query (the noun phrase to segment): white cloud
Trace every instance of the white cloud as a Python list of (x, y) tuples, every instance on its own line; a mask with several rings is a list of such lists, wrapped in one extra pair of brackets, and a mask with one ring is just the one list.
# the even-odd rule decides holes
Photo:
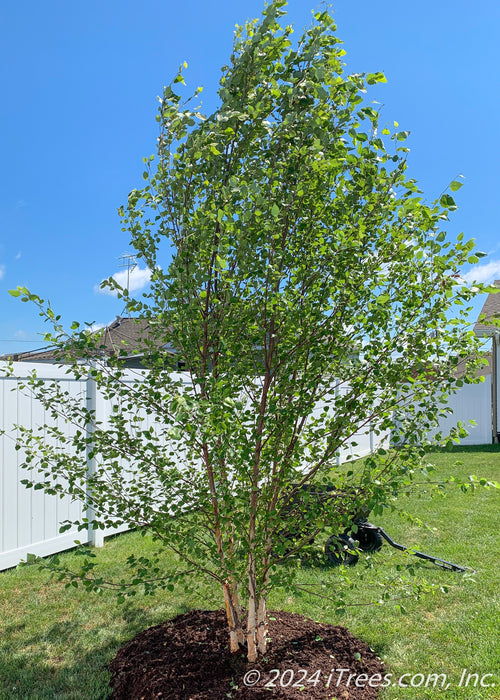
[(19, 260), (22, 256), (22, 254), (20, 250), (16, 255), (15, 258), (15, 260)]
[(461, 277), (468, 283), (476, 282), (481, 283), (491, 283), (496, 279), (500, 279), (500, 260), (493, 260), (485, 264), (476, 265)]
[(6, 269), (5, 265), (0, 265), (0, 281), (4, 277)]
[[(143, 289), (149, 282), (151, 278), (151, 269), (137, 267), (130, 271), (124, 270), (113, 274), (112, 277), (121, 287), (126, 288), (128, 287), (129, 292), (132, 293)], [(94, 289), (96, 293), (113, 296), (117, 295), (115, 290), (113, 290), (108, 287), (102, 289), (100, 285), (96, 285)]]

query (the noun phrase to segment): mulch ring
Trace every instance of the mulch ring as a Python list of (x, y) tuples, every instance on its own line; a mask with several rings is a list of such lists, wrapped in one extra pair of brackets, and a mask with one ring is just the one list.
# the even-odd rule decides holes
[(374, 700), (383, 681), (385, 666), (372, 650), (343, 627), (315, 622), (298, 614), (279, 611), (269, 613), (269, 638), (268, 655), (260, 662), (249, 665), (244, 654), (230, 654), (225, 611), (202, 611), (194, 610), (142, 632), (121, 648), (111, 663), (113, 700), (225, 700), (229, 698), (241, 700), (262, 700), (269, 697), (290, 700)]

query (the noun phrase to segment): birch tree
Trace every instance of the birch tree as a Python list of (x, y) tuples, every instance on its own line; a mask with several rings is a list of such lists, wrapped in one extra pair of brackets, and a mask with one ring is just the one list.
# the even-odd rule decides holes
[[(93, 431), (82, 430), (59, 450), (27, 430), (21, 439), (28, 456), (27, 466), (40, 468), (43, 488), (54, 493), (65, 490), (75, 495), (90, 478), (95, 528), (123, 522), (153, 534), (159, 545), (158, 558), (130, 558), (134, 581), (150, 589), (179, 582), (187, 570), (217, 580), (226, 606), (231, 651), (245, 648), (251, 662), (266, 653), (267, 597), (275, 585), (292, 585), (296, 571), (282, 563), (326, 530), (350, 528), (354, 513), (380, 512), (421, 472), (426, 434), (444, 411), (443, 396), (474, 377), (476, 340), (464, 327), (474, 291), (460, 280), (461, 266), (478, 260), (472, 241), (448, 239), (445, 229), (459, 181), (437, 200), (429, 203), (407, 172), (407, 133), (385, 119), (370, 100), (370, 86), (386, 81), (383, 73), (347, 74), (334, 22), (328, 11), (315, 12), (312, 23), (297, 40), (284, 21), (284, 0), (273, 0), (259, 19), (236, 29), (232, 56), (222, 71), (216, 112), (203, 115), (199, 88), (191, 99), (183, 99), (185, 64), (163, 92), (157, 118), (160, 130), (157, 156), (145, 160), (144, 186), (131, 192), (120, 212), (134, 252), (152, 271), (150, 291), (138, 300), (118, 289), (130, 313), (150, 322), (141, 350), (145, 369), (139, 382), (126, 383), (123, 356), (99, 357), (99, 337), (74, 326), (71, 339), (63, 338), (63, 324), (44, 301), (22, 288), (14, 293), (35, 301), (56, 326), (49, 338), (60, 346), (73, 373), (87, 372), (116, 407), (105, 427), (88, 411), (51, 392), (34, 377), (31, 388), (52, 412)], [(390, 434), (392, 450), (383, 445), (365, 460), (356, 461), (356, 434), (371, 427), (377, 443)], [(178, 554), (179, 567), (168, 575), (159, 576), (162, 548)], [(184, 364), (182, 373), (175, 372), (164, 351), (166, 344)], [(84, 455), (90, 449), (99, 466), (89, 477)], [(309, 483), (331, 495), (325, 501), (303, 487)], [(347, 449), (354, 457), (345, 464), (338, 456)]]

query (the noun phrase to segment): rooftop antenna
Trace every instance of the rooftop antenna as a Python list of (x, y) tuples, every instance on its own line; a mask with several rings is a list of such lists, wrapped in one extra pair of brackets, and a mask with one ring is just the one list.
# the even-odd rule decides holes
[(118, 258), (119, 262), (119, 267), (127, 270), (127, 285), (126, 287), (129, 291), (130, 274), (137, 266), (136, 256), (132, 254), (128, 253), (124, 253)]
[[(127, 270), (127, 281), (126, 288), (129, 292), (130, 286), (130, 273), (135, 270), (138, 264), (135, 255), (127, 252), (118, 257), (119, 267)], [(127, 306), (125, 306), (122, 314), (127, 310)]]

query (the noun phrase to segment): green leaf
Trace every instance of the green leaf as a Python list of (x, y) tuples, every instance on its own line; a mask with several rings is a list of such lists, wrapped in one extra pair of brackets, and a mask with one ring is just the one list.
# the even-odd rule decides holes
[(383, 72), (377, 72), (375, 73), (368, 73), (366, 76), (367, 83), (370, 85), (373, 85), (377, 83), (384, 83), (388, 82)]
[(19, 297), (21, 295), (21, 291), (18, 289), (11, 289), (13, 290), (8, 290), (8, 292), (11, 296), (15, 297)]
[(442, 207), (447, 208), (456, 208), (456, 204), (453, 198), (451, 195), (445, 194), (443, 194), (440, 199), (440, 203)]
[(463, 183), (455, 180), (450, 183), (450, 190), (454, 192), (459, 190), (463, 185)]
[(271, 208), (271, 215), (272, 215), (274, 219), (277, 219), (279, 217), (280, 211), (279, 207), (275, 204), (273, 204), (273, 206)]
[(163, 94), (165, 100), (169, 101), (171, 100), (176, 101), (179, 99), (170, 86), (166, 86), (164, 89)]

